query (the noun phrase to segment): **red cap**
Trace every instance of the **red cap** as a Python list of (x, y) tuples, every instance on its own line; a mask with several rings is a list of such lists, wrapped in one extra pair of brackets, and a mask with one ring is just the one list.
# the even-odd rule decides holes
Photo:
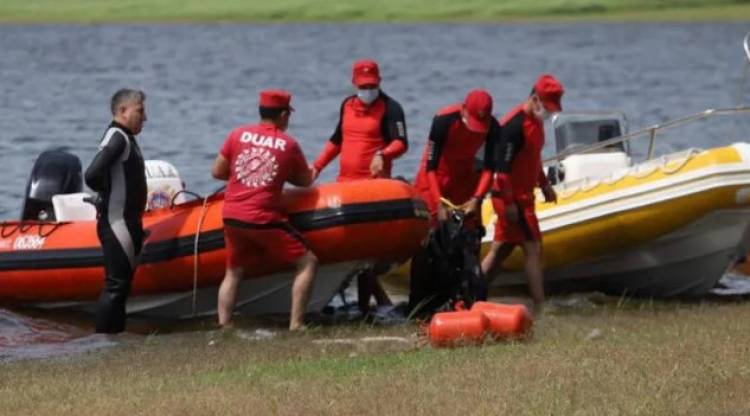
[(488, 131), (492, 114), (493, 101), (488, 91), (477, 89), (469, 92), (464, 101), (464, 107), (466, 116), (464, 120), (469, 130), (480, 133), (484, 133)]
[(550, 74), (543, 74), (538, 79), (534, 86), (534, 91), (541, 100), (545, 108), (549, 111), (554, 112), (558, 112), (562, 111), (561, 102), (561, 98), (564, 93), (564, 89), (561, 83)]
[(291, 94), (285, 90), (275, 89), (268, 89), (260, 92), (260, 101), (259, 106), (274, 109), (284, 109), (295, 110), (290, 106)]
[(370, 60), (358, 60), (353, 65), (353, 70), (352, 81), (355, 86), (369, 85), (379, 85), (381, 80), (379, 73), (379, 68), (377, 62)]

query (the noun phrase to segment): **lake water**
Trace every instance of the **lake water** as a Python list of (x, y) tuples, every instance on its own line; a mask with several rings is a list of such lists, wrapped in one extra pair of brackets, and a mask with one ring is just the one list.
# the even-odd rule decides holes
[[(148, 121), (139, 139), (146, 158), (170, 160), (180, 171), (189, 188), (204, 195), (221, 185), (210, 177), (209, 168), (228, 131), (240, 124), (257, 120), (257, 92), (270, 86), (291, 90), (295, 109), (290, 133), (299, 139), (309, 160), (315, 157), (335, 127), (341, 100), (351, 93), (351, 63), (358, 58), (374, 58), (380, 63), (384, 90), (404, 105), (412, 149), (395, 164), (394, 174), (414, 176), (434, 111), (443, 106), (461, 100), (470, 88), (483, 87), (493, 93), (496, 115), (503, 114), (525, 98), (539, 73), (552, 72), (565, 84), (564, 109), (586, 111), (621, 110), (627, 114), (632, 130), (703, 109), (736, 106), (744, 58), (740, 42), (750, 26), (744, 23), (675, 24), (583, 24), (412, 24), (170, 25), (0, 26), (0, 179), (0, 219), (15, 219), (19, 214), (26, 180), (37, 154), (50, 146), (65, 146), (78, 155), (86, 167), (110, 118), (108, 107), (111, 94), (120, 87), (141, 88), (147, 93)], [(659, 146), (661, 150), (713, 146), (731, 141), (727, 129), (710, 124), (679, 134)], [(29, 327), (21, 317), (0, 314), (0, 334), (12, 326), (30, 344), (49, 339), (25, 332)], [(750, 140), (750, 123), (746, 119), (736, 126), (742, 140)], [(323, 181), (335, 178), (335, 162), (322, 174)], [(72, 333), (51, 324), (52, 339), (59, 333)]]

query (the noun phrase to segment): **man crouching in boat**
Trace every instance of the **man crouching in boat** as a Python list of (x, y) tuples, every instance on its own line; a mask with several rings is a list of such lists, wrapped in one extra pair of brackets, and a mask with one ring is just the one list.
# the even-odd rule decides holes
[(312, 287), (317, 266), (317, 258), (308, 248), (306, 241), (288, 222), (288, 218), (281, 205), (281, 196), (284, 183), (288, 182), (298, 186), (312, 185), (313, 177), (304, 155), (296, 140), (285, 134), (291, 113), (290, 94), (282, 90), (265, 90), (260, 93), (260, 123), (240, 126), (230, 133), (212, 167), (212, 174), (215, 178), (228, 181), (223, 211), (225, 241), (227, 254), (226, 261), (226, 273), (219, 290), (218, 301), (219, 326), (231, 327), (238, 285), (246, 269), (251, 269), (272, 256), (280, 256), (284, 262), (297, 267), (292, 290), (292, 301), (289, 329), (294, 330), (303, 329), (306, 306)]
[(497, 264), (501, 264), (509, 256), (516, 245), (521, 245), (525, 256), (524, 269), (536, 310), (540, 310), (544, 302), (541, 234), (535, 211), (534, 187), (540, 186), (547, 202), (556, 202), (557, 196), (543, 171), (541, 154), (544, 143), (544, 121), (551, 113), (561, 111), (561, 98), (564, 92), (562, 85), (552, 75), (543, 74), (536, 82), (529, 97), (501, 119), (503, 141), (507, 143), (508, 149), (498, 163), (510, 166), (509, 174), (497, 173), (492, 192), (492, 202), (497, 218), (495, 229), (494, 240), (489, 251), (482, 262), (482, 271), (487, 277)]
[(101, 201), (98, 207), (97, 234), (101, 244), (104, 257), (105, 277), (104, 287), (99, 298), (95, 316), (95, 331), (101, 333), (118, 333), (124, 331), (126, 316), (125, 307), (144, 238), (142, 216), (146, 205), (147, 191), (144, 162), (141, 152), (134, 136), (141, 132), (144, 123), (147, 119), (144, 106), (145, 94), (138, 90), (122, 89), (115, 93), (111, 100), (112, 121), (105, 133), (96, 155), (85, 173), (86, 184), (99, 194)]

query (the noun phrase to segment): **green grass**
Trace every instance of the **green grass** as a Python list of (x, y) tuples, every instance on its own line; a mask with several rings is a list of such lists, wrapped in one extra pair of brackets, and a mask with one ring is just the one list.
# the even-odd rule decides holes
[(206, 22), (213, 21), (246, 22), (357, 21), (470, 21), (474, 22), (509, 21), (534, 19), (575, 20), (587, 19), (598, 20), (750, 20), (750, 0), (486, 0), (378, 0), (285, 0), (267, 1), (215, 0), (211, 1), (197, 0), (1, 0), (0, 5), (0, 22), (66, 23), (115, 22)]
[[(318, 328), (303, 334), (282, 333), (271, 340), (249, 341), (234, 333), (220, 335), (207, 330), (151, 336), (126, 342), (124, 346), (75, 358), (0, 364), (0, 401), (3, 415), (50, 414), (69, 415), (210, 414), (380, 414), (600, 415), (605, 414), (642, 415), (700, 414), (705, 415), (749, 415), (750, 367), (750, 303), (706, 303), (694, 304), (639, 302), (611, 299), (576, 309), (559, 310), (536, 321), (534, 338), (527, 342), (448, 349), (434, 349), (418, 345), (415, 325), (379, 329), (363, 325)], [(362, 342), (363, 336), (402, 336), (411, 342)], [(337, 344), (318, 341), (345, 338), (356, 341)]]

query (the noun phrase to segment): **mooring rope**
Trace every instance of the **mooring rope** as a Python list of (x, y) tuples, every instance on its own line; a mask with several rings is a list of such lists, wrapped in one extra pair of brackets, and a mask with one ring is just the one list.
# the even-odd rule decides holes
[(198, 221), (194, 242), (194, 267), (193, 280), (192, 303), (192, 317), (196, 317), (197, 301), (197, 288), (199, 268), (199, 251), (198, 251), (200, 235), (205, 217), (207, 203), (211, 195), (204, 197)]

